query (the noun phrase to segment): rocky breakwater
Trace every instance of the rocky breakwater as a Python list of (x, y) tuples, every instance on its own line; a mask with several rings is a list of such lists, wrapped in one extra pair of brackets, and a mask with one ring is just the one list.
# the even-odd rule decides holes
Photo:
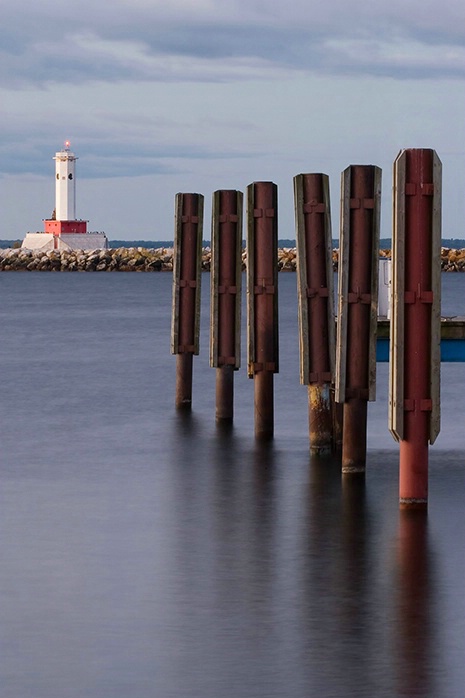
[(47, 251), (18, 249), (0, 250), (0, 271), (79, 271), (83, 272), (104, 271), (132, 271), (139, 272), (172, 271), (173, 267), (173, 250), (165, 248), (154, 249), (136, 248), (120, 248), (88, 251), (78, 250), (51, 250)]
[[(280, 248), (278, 251), (278, 271), (288, 271), (295, 272), (297, 269), (297, 252), (296, 248)], [(333, 270), (337, 271), (338, 267), (339, 253), (339, 249), (334, 249), (332, 253), (332, 260)]]
[[(21, 249), (0, 249), (0, 271), (67, 271), (90, 272), (112, 271), (127, 272), (149, 272), (164, 271), (173, 272), (173, 248), (131, 248), (122, 247), (112, 249), (87, 251), (79, 250), (50, 250), (46, 251)], [(211, 262), (211, 248), (204, 248), (202, 252), (202, 268), (205, 272), (210, 270)], [(246, 254), (244, 250), (242, 257), (242, 265), (245, 270)]]
[(453, 272), (465, 272), (465, 249), (442, 248), (441, 253), (441, 267), (442, 271)]
[[(441, 270), (447, 272), (465, 272), (465, 249), (459, 249), (441, 248)], [(281, 271), (296, 271), (297, 265), (297, 254), (295, 248), (283, 248), (278, 250), (278, 269)], [(338, 271), (339, 257), (339, 249), (334, 249), (332, 253), (332, 262), (334, 271)], [(380, 259), (391, 259), (391, 249), (380, 249), (379, 252)]]
[[(297, 252), (296, 248), (280, 248), (278, 251), (278, 267), (279, 271), (297, 271)], [(339, 250), (335, 248), (332, 252), (332, 262), (333, 270), (337, 272), (339, 260)], [(380, 250), (380, 256), (383, 257), (390, 258), (390, 250)]]
[[(173, 248), (121, 248), (88, 251), (76, 250), (51, 250), (47, 251), (18, 249), (0, 250), (0, 271), (73, 271), (88, 272), (101, 271), (144, 272), (173, 271)], [(465, 272), (465, 250), (442, 248), (441, 255), (441, 270), (449, 272)], [(295, 272), (297, 267), (297, 255), (296, 248), (279, 248), (278, 253), (278, 271)], [(202, 269), (209, 272), (211, 265), (211, 248), (204, 248), (202, 252)], [(338, 271), (339, 252), (336, 248), (332, 254), (333, 270)], [(247, 251), (242, 251), (242, 268), (245, 269), (247, 260)], [(391, 250), (380, 250), (380, 257), (390, 258)]]

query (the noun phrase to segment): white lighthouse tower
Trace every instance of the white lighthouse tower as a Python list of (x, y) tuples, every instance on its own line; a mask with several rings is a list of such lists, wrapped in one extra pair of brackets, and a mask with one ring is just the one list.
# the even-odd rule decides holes
[(87, 220), (76, 219), (76, 184), (75, 165), (77, 158), (70, 148), (70, 142), (66, 141), (62, 150), (56, 153), (54, 157), (55, 163), (55, 209), (51, 218), (44, 220), (45, 229), (43, 233), (27, 233), (22, 245), (23, 248), (34, 249), (80, 249), (84, 250), (108, 248), (108, 239), (104, 233), (87, 233)]
[(75, 210), (76, 192), (75, 179), (75, 164), (77, 157), (70, 150), (70, 142), (66, 141), (64, 150), (57, 152), (54, 158), (56, 165), (56, 219), (60, 221), (68, 221), (76, 219)]

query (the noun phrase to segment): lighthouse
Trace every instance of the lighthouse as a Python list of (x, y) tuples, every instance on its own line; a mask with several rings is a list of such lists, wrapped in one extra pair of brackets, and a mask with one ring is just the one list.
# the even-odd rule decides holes
[(56, 220), (63, 221), (75, 220), (75, 198), (76, 193), (75, 176), (75, 164), (77, 157), (70, 150), (70, 142), (66, 140), (64, 150), (57, 152), (54, 158), (56, 165)]
[(54, 159), (55, 165), (55, 208), (51, 218), (44, 220), (44, 233), (28, 233), (22, 243), (22, 248), (47, 250), (52, 249), (108, 249), (108, 240), (105, 234), (101, 232), (87, 232), (87, 220), (76, 219), (76, 163), (77, 157), (71, 150), (70, 141), (65, 141), (63, 149), (55, 153)]
[(70, 149), (70, 142), (66, 141), (63, 149), (55, 154), (54, 160), (56, 164), (55, 169), (55, 215), (50, 219), (45, 219), (45, 232), (57, 235), (66, 234), (85, 234), (87, 231), (87, 220), (76, 220), (76, 189), (75, 166), (76, 160), (78, 159)]

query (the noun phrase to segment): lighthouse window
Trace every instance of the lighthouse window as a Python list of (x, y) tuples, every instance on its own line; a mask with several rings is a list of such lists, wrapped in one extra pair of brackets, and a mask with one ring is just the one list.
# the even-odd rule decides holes
[(73, 175), (71, 172), (68, 176), (68, 177), (71, 181), (73, 179)]
[(56, 176), (56, 180), (57, 178), (59, 181), (60, 176), (57, 172)]

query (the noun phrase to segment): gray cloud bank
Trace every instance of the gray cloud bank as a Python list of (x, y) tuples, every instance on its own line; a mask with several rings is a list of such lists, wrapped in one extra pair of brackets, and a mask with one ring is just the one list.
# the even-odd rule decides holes
[(298, 0), (290, 5), (284, 2), (272, 4), (264, 0), (232, 0), (227, 3), (220, 0), (174, 0), (162, 2), (155, 0), (117, 0), (111, 3), (80, 1), (46, 0), (36, 3), (14, 0), (2, 0), (0, 38), (0, 85), (18, 89), (30, 84), (47, 84), (51, 82), (125, 81), (225, 81), (269, 77), (278, 72), (301, 71), (337, 75), (379, 75), (397, 78), (465, 77), (465, 5), (462, 0), (452, 0), (439, 4), (433, 0), (371, 2), (335, 0), (319, 3)]
[[(285, 188), (298, 171), (326, 171), (335, 179), (350, 162), (374, 162), (388, 171), (400, 147), (433, 147), (443, 157), (451, 235), (463, 217), (463, 81), (465, 77), (465, 3), (461, 0), (382, 0), (292, 0), (111, 0), (0, 0), (0, 102), (3, 108), (0, 133), (0, 168), (3, 227), (12, 230), (36, 229), (39, 211), (48, 216), (53, 197), (53, 154), (67, 138), (79, 157), (78, 172), (85, 214), (126, 231), (136, 209), (140, 218), (155, 190), (158, 201), (171, 202), (158, 228), (166, 238), (173, 191), (207, 191), (219, 187), (240, 188), (254, 179), (272, 179)], [(28, 211), (23, 208), (23, 180), (28, 179)], [(150, 218), (140, 224), (150, 230)], [(289, 204), (288, 219), (294, 214)]]

